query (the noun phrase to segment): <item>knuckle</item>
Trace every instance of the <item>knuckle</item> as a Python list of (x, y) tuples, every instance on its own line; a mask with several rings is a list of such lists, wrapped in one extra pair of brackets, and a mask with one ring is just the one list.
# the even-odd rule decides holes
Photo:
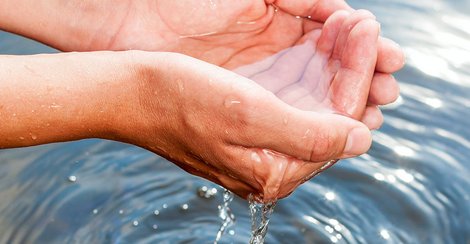
[(327, 128), (317, 128), (318, 132), (315, 137), (312, 138), (310, 142), (309, 149), (310, 161), (322, 161), (327, 160), (334, 159), (335, 156), (339, 155), (341, 146), (338, 143), (338, 134), (335, 130)]

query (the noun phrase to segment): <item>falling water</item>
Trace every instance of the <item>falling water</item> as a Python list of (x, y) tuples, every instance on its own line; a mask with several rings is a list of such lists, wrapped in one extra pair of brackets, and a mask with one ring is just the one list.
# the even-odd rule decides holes
[(219, 212), (219, 217), (222, 221), (222, 225), (221, 225), (217, 234), (216, 239), (214, 242), (215, 244), (219, 242), (221, 238), (227, 229), (231, 227), (235, 222), (235, 217), (231, 210), (229, 204), (233, 201), (234, 195), (233, 193), (226, 189), (224, 189), (223, 200), (223, 204), (218, 206)]

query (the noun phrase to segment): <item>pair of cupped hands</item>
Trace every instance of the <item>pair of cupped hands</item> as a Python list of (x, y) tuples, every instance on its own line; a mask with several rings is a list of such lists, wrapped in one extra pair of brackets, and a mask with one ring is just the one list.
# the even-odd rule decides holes
[[(219, 184), (245, 198), (250, 194), (265, 202), (285, 197), (307, 180), (328, 161), (357, 156), (366, 152), (371, 144), (370, 130), (380, 128), (383, 118), (378, 106), (393, 102), (398, 96), (398, 85), (391, 74), (403, 67), (404, 57), (397, 44), (380, 36), (380, 26), (371, 13), (363, 10), (353, 10), (342, 0), (274, 0), (208, 1), (181, 0), (177, 1), (156, 1), (146, 6), (130, 3), (123, 18), (117, 21), (114, 29), (108, 23), (107, 30), (111, 37), (90, 34), (89, 41), (78, 43), (72, 41), (52, 44), (63, 50), (120, 50), (135, 49), (147, 51), (165, 51), (165, 72), (154, 77), (168, 83), (149, 81), (143, 95), (140, 109), (147, 122), (145, 127), (136, 129), (129, 138), (119, 139), (150, 150), (166, 158), (188, 172)], [(168, 91), (168, 94), (155, 94), (155, 90)], [(155, 113), (158, 106), (165, 108)], [(149, 57), (151, 52), (142, 55)]]

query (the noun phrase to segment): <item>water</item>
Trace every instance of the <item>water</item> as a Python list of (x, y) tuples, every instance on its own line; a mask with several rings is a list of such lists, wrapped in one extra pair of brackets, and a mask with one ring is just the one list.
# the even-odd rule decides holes
[[(404, 47), (408, 61), (407, 66), (395, 76), (400, 81), (402, 96), (399, 102), (384, 109), (385, 124), (374, 136), (374, 144), (369, 153), (359, 158), (341, 161), (320, 175), (307, 182), (289, 197), (278, 202), (270, 220), (266, 243), (468, 243), (470, 239), (470, 176), (468, 160), (470, 156), (470, 78), (470, 16), (470, 3), (466, 1), (443, 1), (366, 0), (350, 2), (353, 6), (372, 10), (381, 22), (384, 34), (398, 41)], [(217, 186), (185, 173), (165, 160), (146, 151), (129, 145), (100, 140), (86, 140), (70, 143), (62, 143), (0, 152), (0, 243), (212, 243), (221, 224), (216, 207), (223, 201), (220, 191), (208, 198), (200, 196), (198, 190), (204, 186), (210, 189)], [(251, 220), (246, 201), (235, 198), (229, 207), (238, 219), (232, 228), (234, 235), (225, 234), (219, 243), (247, 243), (251, 235)], [(0, 52), (23, 54), (54, 51), (38, 44), (0, 32)], [(68, 180), (71, 175), (76, 176), (75, 183)], [(184, 204), (189, 204), (187, 211), (180, 208)]]

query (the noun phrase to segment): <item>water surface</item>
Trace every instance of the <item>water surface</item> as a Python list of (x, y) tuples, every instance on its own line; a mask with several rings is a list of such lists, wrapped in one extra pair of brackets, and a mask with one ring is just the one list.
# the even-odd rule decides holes
[[(397, 103), (384, 109), (385, 124), (374, 136), (374, 144), (368, 154), (358, 158), (342, 161), (321, 175), (303, 185), (289, 198), (279, 201), (272, 216), (267, 239), (267, 243), (470, 243), (470, 93), (470, 16), (470, 1), (455, 1), (356, 0), (350, 2), (354, 7), (370, 9), (379, 17), (384, 35), (398, 41), (404, 48), (407, 55), (407, 66), (395, 76), (401, 84), (402, 96)], [(85, 140), (76, 142), (0, 151), (0, 243), (212, 243), (220, 226), (217, 206), (222, 203), (222, 190), (212, 197), (197, 191), (203, 186), (216, 187), (212, 184), (187, 174), (160, 157), (134, 146), (102, 140)], [(223, 237), (221, 243), (248, 243), (251, 224), (246, 200), (235, 199), (231, 207), (237, 218), (236, 226)], [(0, 32), (0, 53), (17, 54), (29, 54), (55, 51), (26, 39)]]

